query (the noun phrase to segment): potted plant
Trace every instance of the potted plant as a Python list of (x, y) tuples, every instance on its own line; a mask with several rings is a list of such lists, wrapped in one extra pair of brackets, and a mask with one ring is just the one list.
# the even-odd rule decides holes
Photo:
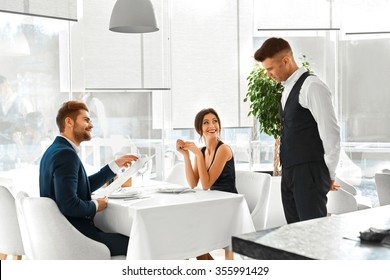
[(258, 122), (260, 131), (270, 136), (273, 136), (275, 140), (274, 155), (274, 162), (273, 175), (278, 177), (281, 173), (279, 155), (279, 151), (281, 128), (279, 114), (279, 102), (283, 90), (281, 84), (276, 82), (267, 76), (266, 71), (260, 64), (256, 63), (250, 74), (247, 78), (248, 84), (248, 90), (244, 102), (250, 101), (250, 109), (248, 115), (253, 115)]
[[(250, 101), (250, 109), (248, 116), (253, 115), (258, 122), (260, 131), (270, 136), (273, 136), (275, 140), (274, 153), (274, 161), (273, 176), (281, 176), (279, 152), (281, 129), (281, 124), (279, 114), (279, 102), (283, 89), (280, 83), (276, 82), (267, 76), (266, 70), (260, 66), (257, 62), (247, 79), (248, 83), (248, 90), (244, 102)], [(310, 65), (305, 55), (301, 55), (302, 66), (304, 67), (311, 73)]]

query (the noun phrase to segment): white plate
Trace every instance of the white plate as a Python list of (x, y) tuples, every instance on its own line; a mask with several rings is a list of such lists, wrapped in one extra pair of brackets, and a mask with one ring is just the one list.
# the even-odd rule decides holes
[(180, 186), (162, 186), (158, 188), (157, 191), (163, 193), (177, 193), (190, 192), (194, 192), (194, 190), (188, 187)]
[(139, 196), (139, 191), (135, 190), (131, 190), (119, 189), (118, 191), (114, 191), (113, 193), (108, 196), (108, 198), (130, 198)]

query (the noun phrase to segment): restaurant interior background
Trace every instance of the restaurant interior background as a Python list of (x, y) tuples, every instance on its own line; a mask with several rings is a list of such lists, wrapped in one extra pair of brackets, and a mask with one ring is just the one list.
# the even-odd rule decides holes
[[(38, 194), (38, 168), (40, 157), (59, 131), (54, 120), (61, 102), (76, 99), (84, 100), (88, 104), (94, 125), (93, 140), (82, 144), (82, 158), (90, 173), (122, 153), (156, 154), (150, 172), (151, 178), (164, 179), (174, 164), (181, 161), (181, 156), (175, 150), (175, 139), (181, 138), (202, 144), (193, 127), (194, 116), (201, 108), (212, 107), (219, 111), (223, 129), (221, 138), (233, 148), (237, 169), (260, 171), (272, 171), (274, 138), (258, 133), (256, 122), (248, 114), (250, 104), (243, 102), (246, 92), (246, 79), (254, 64), (253, 53), (267, 37), (280, 36), (290, 40), (298, 63), (305, 56), (315, 74), (327, 83), (334, 94), (333, 98), (342, 133), (342, 156), (338, 173), (357, 187), (376, 204), (374, 174), (390, 166), (390, 126), (388, 108), (390, 97), (387, 81), (390, 77), (390, 20), (386, 13), (390, 10), (390, 0), (294, 0), (196, 0), (153, 0), (160, 31), (151, 33), (139, 34), (114, 33), (108, 30), (109, 19), (115, 0), (96, 1), (92, 0), (32, 0), (28, 1), (0, 1), (0, 75), (6, 78), (13, 93), (25, 106), (25, 119), (17, 121), (0, 120), (0, 183), (10, 179), (15, 187), (22, 188), (32, 195)], [(2, 105), (12, 98), (9, 92), (0, 96)]]

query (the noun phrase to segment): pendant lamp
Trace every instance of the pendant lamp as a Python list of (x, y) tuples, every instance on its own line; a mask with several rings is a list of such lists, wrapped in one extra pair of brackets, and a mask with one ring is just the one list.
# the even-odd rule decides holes
[(110, 21), (109, 30), (116, 32), (127, 33), (146, 33), (158, 31), (157, 22), (153, 6), (150, 0), (117, 0), (112, 11)]

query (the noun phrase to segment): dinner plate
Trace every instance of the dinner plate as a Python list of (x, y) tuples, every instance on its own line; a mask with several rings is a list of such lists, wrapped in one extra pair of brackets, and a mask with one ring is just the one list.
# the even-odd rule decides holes
[(194, 190), (188, 187), (180, 186), (162, 186), (158, 187), (157, 191), (163, 193), (177, 193), (190, 192), (194, 191)]
[(119, 189), (118, 191), (114, 191), (113, 193), (108, 196), (108, 198), (127, 198), (133, 198), (139, 196), (139, 191), (135, 190), (131, 190)]

